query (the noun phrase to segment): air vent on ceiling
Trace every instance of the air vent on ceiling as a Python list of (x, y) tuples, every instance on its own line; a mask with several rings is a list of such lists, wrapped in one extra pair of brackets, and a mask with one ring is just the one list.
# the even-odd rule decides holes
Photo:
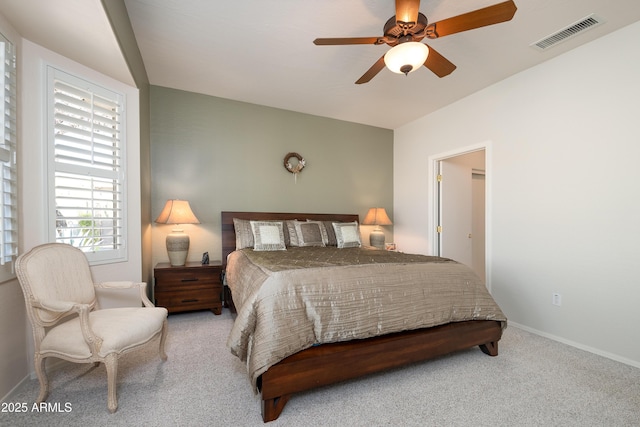
[(594, 14), (592, 14), (575, 23), (548, 36), (530, 45), (532, 47), (541, 51), (545, 50), (559, 43), (575, 36), (585, 31), (606, 22), (602, 19)]

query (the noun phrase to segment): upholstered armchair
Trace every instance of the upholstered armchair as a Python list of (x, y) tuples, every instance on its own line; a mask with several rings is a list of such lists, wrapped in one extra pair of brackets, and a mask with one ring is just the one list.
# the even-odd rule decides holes
[[(116, 380), (119, 357), (150, 343), (159, 341), (159, 352), (162, 360), (168, 359), (164, 349), (167, 330), (167, 309), (155, 307), (147, 297), (145, 283), (123, 282), (111, 282), (94, 284), (87, 259), (83, 252), (67, 244), (52, 243), (38, 246), (18, 257), (16, 264), (17, 276), (23, 291), (28, 315), (32, 326), (35, 345), (35, 370), (40, 383), (39, 403), (47, 399), (49, 390), (45, 367), (45, 358), (54, 357), (77, 363), (104, 363), (106, 367), (108, 387), (108, 408), (111, 413), (117, 410)], [(143, 306), (97, 310), (96, 287), (111, 288), (126, 288), (139, 287)]]

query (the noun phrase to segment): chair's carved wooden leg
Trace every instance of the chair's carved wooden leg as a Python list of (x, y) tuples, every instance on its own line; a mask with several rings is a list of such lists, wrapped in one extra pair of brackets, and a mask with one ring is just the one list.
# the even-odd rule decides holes
[(263, 421), (266, 422), (272, 421), (278, 418), (284, 407), (292, 395), (284, 395), (279, 397), (271, 399), (262, 400), (262, 413)]
[(49, 386), (45, 368), (45, 358), (39, 354), (35, 354), (35, 369), (40, 385), (40, 390), (39, 395), (37, 399), (37, 403), (43, 402), (47, 400), (49, 390)]
[(107, 372), (108, 390), (108, 410), (112, 413), (116, 412), (118, 404), (117, 399), (117, 382), (118, 358), (115, 353), (110, 353), (105, 359), (105, 364)]
[(495, 342), (491, 342), (483, 344), (479, 346), (483, 353), (484, 353), (491, 356), (497, 356), (498, 354), (498, 341), (493, 341)]
[(166, 361), (168, 357), (165, 351), (165, 344), (167, 335), (168, 327), (168, 323), (167, 319), (165, 319), (163, 325), (160, 341), (159, 346), (159, 350), (160, 356), (163, 361)]

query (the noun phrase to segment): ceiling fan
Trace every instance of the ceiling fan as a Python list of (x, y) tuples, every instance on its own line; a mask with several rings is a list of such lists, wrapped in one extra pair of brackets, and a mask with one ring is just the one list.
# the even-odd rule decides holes
[[(445, 77), (455, 70), (456, 66), (432, 48), (421, 42), (423, 38), (433, 39), (511, 20), (517, 9), (515, 3), (511, 0), (446, 19), (433, 23), (429, 23), (425, 15), (419, 12), (420, 0), (396, 0), (396, 14), (385, 23), (382, 37), (328, 38), (316, 38), (313, 44), (320, 45), (385, 44), (393, 47), (354, 83), (358, 84), (367, 83), (374, 77), (386, 66), (394, 72), (408, 74), (423, 65), (439, 77)], [(394, 59), (395, 55), (401, 59)]]

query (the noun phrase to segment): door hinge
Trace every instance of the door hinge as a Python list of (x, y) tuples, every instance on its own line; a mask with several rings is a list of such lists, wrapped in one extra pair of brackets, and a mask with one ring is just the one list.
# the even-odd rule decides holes
[(441, 233), (442, 231), (442, 226), (437, 226), (437, 233)]
[(437, 175), (437, 180), (438, 182), (442, 182), (442, 175), (440, 174)]

